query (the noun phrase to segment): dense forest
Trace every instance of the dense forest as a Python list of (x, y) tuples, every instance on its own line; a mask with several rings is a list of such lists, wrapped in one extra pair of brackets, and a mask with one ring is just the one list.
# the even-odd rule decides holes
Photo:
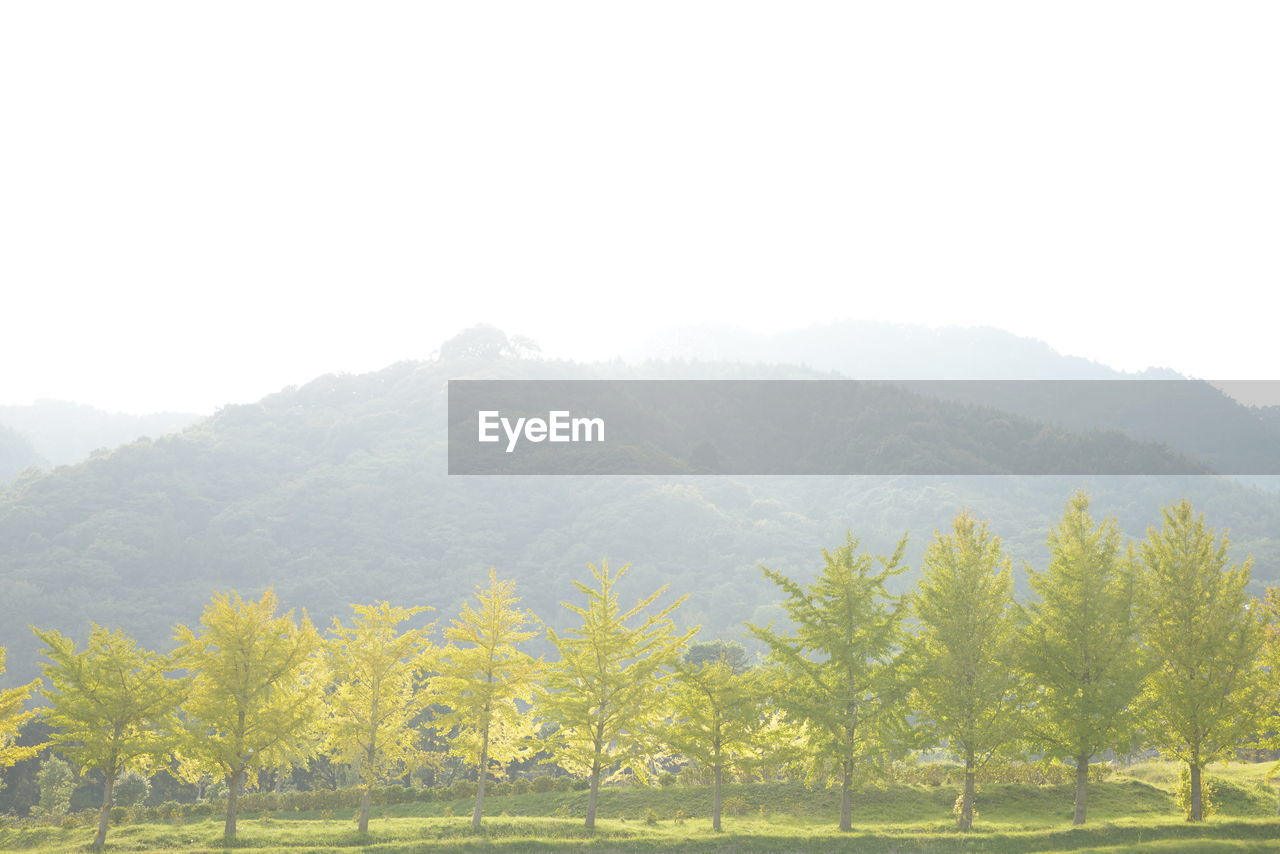
[[(763, 567), (784, 618), (743, 627), (764, 649), (754, 657), (738, 641), (706, 639), (673, 619), (688, 600), (663, 586), (634, 597), (620, 592), (630, 569), (600, 560), (560, 591), (563, 626), (555, 629), (523, 606), (516, 583), (491, 571), (456, 612), (439, 617), (423, 606), (353, 605), (322, 632), (306, 614), (283, 609), (273, 591), (248, 599), (233, 591), (214, 595), (194, 626), (177, 625), (168, 651), (152, 651), (121, 630), (93, 626), (83, 643), (56, 630), (33, 628), (43, 652), (42, 680), (0, 692), (0, 765), (7, 765), (6, 805), (39, 821), (97, 824), (96, 849), (109, 833), (119, 783), (140, 806), (159, 779), (157, 815), (175, 816), (196, 800), (223, 811), (225, 837), (236, 837), (238, 812), (254, 790), (269, 791), (275, 804), (359, 802), (358, 831), (368, 832), (371, 803), (442, 783), (444, 768), (474, 797), (472, 828), (480, 829), (490, 780), (530, 790), (578, 778), (588, 790), (584, 826), (594, 829), (601, 787), (648, 785), (683, 776), (712, 784), (711, 826), (720, 830), (725, 781), (799, 782), (840, 790), (839, 830), (852, 830), (857, 794), (869, 781), (920, 772), (922, 760), (946, 754), (960, 771), (954, 817), (962, 832), (975, 825), (978, 781), (992, 767), (1061, 768), (1075, 777), (1074, 824), (1087, 822), (1090, 768), (1106, 759), (1154, 749), (1186, 766), (1180, 796), (1188, 821), (1201, 822), (1214, 808), (1202, 774), (1211, 762), (1274, 748), (1280, 702), (1280, 590), (1260, 601), (1250, 594), (1251, 562), (1233, 563), (1226, 537), (1184, 501), (1168, 506), (1144, 540), (1127, 543), (1114, 519), (1096, 519), (1085, 493), (1075, 493), (1046, 537), (1047, 563), (1030, 571), (1030, 595), (1015, 598), (1012, 559), (988, 524), (963, 511), (929, 540), (911, 588), (895, 594), (889, 582), (906, 573), (906, 533), (888, 553), (874, 554), (848, 533), (806, 581)], [(541, 635), (550, 653), (533, 656), (530, 642)]]

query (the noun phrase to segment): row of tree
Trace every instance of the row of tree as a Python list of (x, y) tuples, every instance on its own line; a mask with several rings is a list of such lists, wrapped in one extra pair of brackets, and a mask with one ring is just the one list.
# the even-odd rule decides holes
[[(721, 783), (728, 773), (776, 780), (784, 769), (805, 768), (810, 780), (837, 782), (842, 789), (841, 830), (851, 830), (854, 785), (914, 751), (943, 747), (964, 764), (964, 782), (955, 807), (960, 828), (972, 827), (977, 773), (996, 756), (1025, 753), (1068, 760), (1076, 767), (1075, 823), (1085, 822), (1089, 764), (1101, 756), (1148, 744), (1187, 764), (1190, 780), (1190, 820), (1204, 818), (1200, 778), (1206, 765), (1268, 738), (1275, 728), (1280, 657), (1276, 596), (1260, 603), (1248, 594), (1250, 564), (1230, 565), (1227, 542), (1184, 502), (1169, 507), (1144, 542), (1126, 545), (1112, 520), (1094, 521), (1086, 495), (1076, 494), (1049, 538), (1050, 564), (1042, 571), (1029, 570), (1030, 601), (1015, 602), (1012, 563), (986, 525), (964, 512), (929, 545), (915, 590), (895, 596), (890, 580), (904, 572), (905, 535), (891, 556), (870, 556), (853, 537), (824, 555), (824, 566), (809, 584), (765, 568), (783, 595), (789, 627), (747, 625), (768, 654), (753, 665), (739, 644), (693, 644), (672, 618), (683, 599), (662, 605), (663, 588), (624, 609), (616, 586), (625, 573), (601, 562), (577, 588), (573, 628), (557, 633), (520, 608), (513, 583), (493, 575), (434, 641), (432, 626), (417, 625), (426, 608), (357, 605), (323, 637), (304, 614), (281, 613), (273, 592), (248, 601), (233, 593), (213, 597), (196, 628), (178, 626), (175, 650), (163, 654), (142, 648), (125, 633), (94, 626), (83, 648), (59, 632), (35, 629), (47, 655), (43, 680), (0, 693), (0, 763), (11, 764), (49, 745), (15, 746), (17, 733), (38, 713), (52, 729), (52, 749), (106, 781), (95, 847), (105, 843), (115, 782), (128, 772), (169, 769), (189, 781), (215, 778), (227, 784), (225, 836), (236, 836), (237, 799), (262, 776), (323, 756), (353, 768), (363, 786), (358, 829), (367, 832), (371, 790), (428, 762), (433, 743), (470, 763), (477, 773), (473, 827), (481, 824), (487, 782), (533, 756), (590, 781), (585, 824), (594, 828), (599, 787), (612, 778), (646, 781), (658, 770), (693, 761), (712, 774), (714, 828), (721, 828)], [(534, 658), (521, 647), (544, 631), (557, 658)], [(47, 706), (26, 707), (37, 690)]]

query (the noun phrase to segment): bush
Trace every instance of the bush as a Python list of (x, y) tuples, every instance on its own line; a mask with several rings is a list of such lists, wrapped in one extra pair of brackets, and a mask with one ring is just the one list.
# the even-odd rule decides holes
[(513, 781), (511, 785), (511, 792), (516, 795), (525, 794), (531, 791), (532, 785), (529, 779), (521, 777)]
[(543, 775), (534, 778), (531, 783), (532, 792), (541, 793), (554, 791), (558, 788), (556, 778), (550, 775)]
[(130, 807), (142, 804), (150, 793), (151, 787), (148, 779), (136, 771), (131, 770), (120, 776), (116, 783), (113, 793), (115, 803), (122, 806)]
[[(1191, 821), (1191, 785), (1189, 767), (1183, 763), (1180, 770), (1179, 780), (1174, 791), (1175, 799), (1182, 811), (1186, 820)], [(1201, 797), (1203, 818), (1209, 818), (1216, 810), (1215, 796), (1221, 783), (1218, 779), (1202, 773), (1201, 778)]]
[(722, 813), (733, 816), (741, 816), (745, 815), (749, 812), (750, 806), (746, 800), (739, 796), (732, 796), (725, 798), (722, 802)]
[(657, 813), (653, 808), (649, 808), (646, 812), (644, 819), (644, 822), (648, 825), (657, 825), (659, 821), (659, 817)]

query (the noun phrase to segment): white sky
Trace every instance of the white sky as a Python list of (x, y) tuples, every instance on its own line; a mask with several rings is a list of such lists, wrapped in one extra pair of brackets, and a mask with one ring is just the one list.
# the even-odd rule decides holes
[(958, 2), (329, 3), (14, 2), (0, 4), (0, 403), (55, 396), (126, 411), (211, 410), (334, 370), (362, 371), (429, 354), (444, 338), (480, 320), (536, 338), (551, 354), (606, 356), (659, 327), (713, 320), (766, 332), (840, 318), (997, 326), (1127, 370), (1161, 364), (1202, 377), (1279, 378), (1274, 293), (1280, 269), (1280, 6), (1273, 3)]

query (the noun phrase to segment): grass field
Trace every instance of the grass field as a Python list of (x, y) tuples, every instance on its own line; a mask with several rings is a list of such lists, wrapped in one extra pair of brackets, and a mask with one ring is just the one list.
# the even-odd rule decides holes
[[(1169, 789), (1177, 781), (1177, 767), (1153, 761), (1090, 787), (1090, 825), (1071, 830), (1072, 793), (1069, 786), (988, 785), (979, 792), (979, 820), (974, 832), (964, 836), (953, 829), (949, 814), (956, 793), (948, 787), (895, 787), (865, 790), (856, 800), (854, 833), (837, 833), (838, 793), (787, 785), (737, 785), (728, 787), (724, 833), (711, 833), (707, 818), (711, 793), (706, 788), (612, 789), (602, 792), (599, 828), (591, 835), (580, 826), (585, 792), (512, 795), (489, 799), (484, 831), (477, 836), (469, 831), (469, 801), (418, 803), (376, 808), (368, 837), (355, 833), (351, 812), (245, 814), (236, 848), (265, 853), (374, 852), (381, 854), (460, 851), (549, 852), (867, 852), (871, 854), (907, 854), (911, 852), (1117, 852), (1138, 851), (1194, 853), (1280, 851), (1280, 828), (1275, 791), (1263, 782), (1270, 765), (1211, 768), (1212, 774), (1231, 783), (1220, 788), (1219, 814), (1200, 826), (1183, 821)], [(220, 820), (205, 820), (179, 824), (141, 824), (113, 827), (107, 851), (206, 852), (223, 851)], [(45, 854), (86, 850), (91, 828), (25, 827), (0, 828), (0, 850)]]

